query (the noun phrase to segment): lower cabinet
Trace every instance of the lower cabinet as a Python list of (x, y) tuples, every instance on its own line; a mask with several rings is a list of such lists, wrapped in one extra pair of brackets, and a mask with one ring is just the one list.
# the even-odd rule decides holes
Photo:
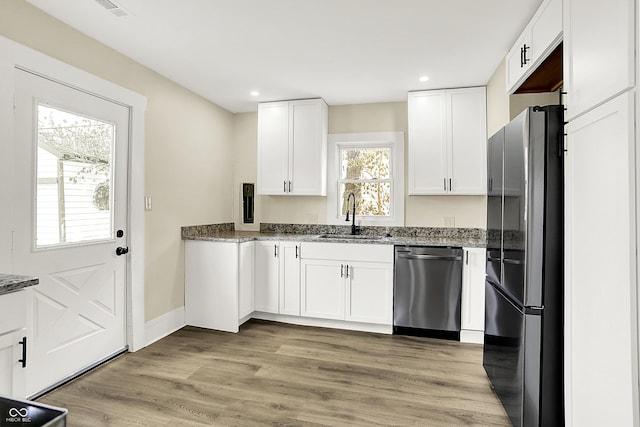
[(254, 242), (239, 243), (239, 261), (238, 268), (239, 272), (238, 283), (238, 296), (239, 300), (238, 304), (239, 310), (238, 316), (240, 321), (247, 320), (254, 310), (254, 269), (255, 251)]
[[(231, 332), (239, 332), (239, 243), (186, 240), (185, 245), (185, 322), (188, 325)], [(245, 301), (243, 309), (247, 309)]]
[(463, 248), (464, 256), (461, 310), (461, 329), (460, 340), (466, 342), (483, 343), (484, 335), (485, 282), (486, 260), (486, 249), (482, 248)]
[(0, 395), (6, 397), (24, 399), (26, 395), (26, 372), (28, 351), (27, 342), (26, 315), (27, 304), (25, 291), (18, 291), (10, 294), (0, 295)]
[(255, 310), (266, 313), (300, 316), (300, 244), (295, 242), (257, 241), (255, 245), (255, 261), (254, 266), (255, 288)]
[[(303, 257), (301, 265), (301, 316), (387, 325), (392, 325), (393, 291), (393, 246), (373, 245), (366, 246), (347, 244), (320, 244), (303, 245)], [(363, 250), (367, 253), (376, 252), (378, 260), (371, 262), (359, 260)], [(310, 256), (322, 257), (330, 259), (310, 258)]]
[(277, 241), (257, 241), (255, 244), (255, 253), (254, 274), (255, 280), (254, 299), (255, 303), (254, 307), (256, 311), (278, 314), (279, 310), (279, 271), (279, 262), (278, 257), (279, 245)]

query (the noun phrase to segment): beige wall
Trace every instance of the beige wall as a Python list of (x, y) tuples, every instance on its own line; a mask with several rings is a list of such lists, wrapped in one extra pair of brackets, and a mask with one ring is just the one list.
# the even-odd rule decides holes
[(0, 4), (0, 34), (53, 57), (146, 96), (148, 101), (148, 107), (145, 117), (145, 133), (146, 193), (153, 198), (153, 210), (146, 213), (145, 316), (147, 321), (183, 305), (184, 291), (183, 245), (180, 236), (180, 227), (184, 225), (233, 221), (232, 196), (233, 164), (227, 160), (233, 157), (233, 115), (117, 52), (78, 32), (20, 0), (2, 0)]
[[(484, 228), (486, 224), (486, 198), (482, 196), (405, 196), (405, 225), (413, 226), (445, 227), (445, 218), (452, 218), (456, 227)], [(405, 147), (407, 131), (407, 102), (392, 102), (386, 103), (329, 106), (329, 133), (371, 132), (386, 131), (401, 131), (405, 133)], [(326, 197), (259, 196), (257, 200), (256, 222), (291, 223), (326, 223)], [(235, 139), (236, 153), (240, 156), (236, 158), (236, 174), (234, 186), (237, 190), (236, 203), (236, 224), (239, 229), (255, 229), (257, 225), (253, 227), (242, 225), (239, 197), (241, 182), (255, 182), (256, 174), (257, 115), (253, 113), (236, 115)]]
[(510, 120), (514, 118), (525, 109), (530, 106), (537, 106), (554, 105), (559, 103), (559, 90), (555, 92), (551, 92), (528, 94), (518, 94), (510, 95), (509, 100)]
[(506, 93), (506, 67), (504, 59), (499, 65), (487, 84), (487, 132), (489, 137), (493, 135), (510, 121), (510, 106), (509, 97)]

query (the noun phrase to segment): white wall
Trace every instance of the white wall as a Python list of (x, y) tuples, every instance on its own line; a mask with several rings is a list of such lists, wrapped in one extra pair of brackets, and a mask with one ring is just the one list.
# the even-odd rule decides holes
[(43, 53), (146, 96), (148, 108), (145, 117), (145, 132), (146, 194), (153, 197), (153, 210), (146, 213), (145, 312), (148, 321), (183, 305), (184, 291), (184, 267), (183, 244), (180, 237), (180, 227), (184, 225), (233, 221), (232, 197), (233, 165), (228, 159), (233, 158), (233, 114), (192, 93), (145, 67), (88, 37), (33, 7), (25, 1), (3, 0), (0, 4), (0, 34)]

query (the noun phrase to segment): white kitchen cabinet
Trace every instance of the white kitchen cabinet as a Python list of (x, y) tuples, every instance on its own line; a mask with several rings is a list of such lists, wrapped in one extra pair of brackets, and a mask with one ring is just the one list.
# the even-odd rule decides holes
[[(26, 291), (18, 291), (0, 296), (0, 396), (24, 399), (26, 395), (26, 368), (28, 360), (27, 333), (26, 324), (27, 326), (26, 312), (27, 308)], [(26, 351), (27, 361), (23, 364)]]
[(482, 248), (463, 248), (464, 256), (461, 307), (461, 328), (460, 341), (467, 342), (483, 343), (484, 335), (485, 276), (486, 266), (486, 249)]
[(348, 261), (345, 268), (346, 276), (345, 320), (368, 323), (392, 324), (393, 290), (393, 263), (376, 263), (353, 261)]
[(507, 54), (505, 62), (506, 63), (507, 93), (512, 93), (517, 89), (524, 79), (524, 76), (532, 66), (531, 57), (531, 32), (529, 27), (527, 27)]
[[(565, 161), (565, 383), (566, 426), (637, 425), (638, 372), (637, 347), (637, 216), (636, 151), (634, 133), (634, 93), (627, 92), (571, 121), (566, 126), (567, 135)], [(604, 13), (605, 3), (583, 2), (595, 8), (593, 13)], [(606, 38), (604, 30), (598, 29), (597, 34)], [(616, 7), (617, 2), (606, 3), (606, 7)]]
[(564, 19), (563, 70), (564, 88), (567, 93), (565, 104), (567, 110), (566, 119), (571, 120), (576, 117), (629, 89), (635, 85), (635, 15), (634, 10), (637, 0), (564, 0)]
[(326, 166), (328, 123), (328, 107), (322, 99), (300, 100), (263, 103), (258, 104), (257, 193), (265, 195), (307, 195), (326, 196)]
[(248, 318), (254, 310), (254, 261), (255, 247), (254, 242), (244, 242), (239, 244), (239, 261), (238, 265), (239, 273), (239, 282), (238, 287), (239, 297), (239, 320), (241, 321)]
[(301, 316), (329, 319), (344, 319), (345, 294), (344, 273), (345, 263), (333, 260), (327, 260), (303, 259), (301, 263)]
[(544, 0), (507, 55), (506, 62), (507, 93), (514, 93), (521, 85), (562, 41), (563, 32), (562, 7), (562, 0)]
[(185, 245), (185, 323), (188, 325), (231, 332), (238, 332), (239, 328), (239, 260), (238, 243), (186, 240)]
[(296, 315), (300, 315), (300, 260), (299, 256), (300, 244), (295, 242), (257, 241), (256, 247), (254, 271), (255, 277), (255, 310), (266, 313)]
[(410, 92), (408, 96), (408, 117), (409, 135), (408, 139), (409, 161), (408, 174), (410, 195), (481, 195), (486, 193), (486, 92), (484, 87), (460, 89)]
[(289, 315), (300, 316), (300, 244), (295, 242), (280, 242), (279, 247), (279, 313)]
[(255, 281), (255, 310), (268, 313), (279, 313), (279, 262), (278, 258), (279, 244), (277, 241), (257, 241), (255, 244), (255, 260), (254, 269)]
[(392, 325), (393, 287), (393, 246), (319, 243), (305, 243), (303, 246), (301, 266), (301, 316), (388, 325)]

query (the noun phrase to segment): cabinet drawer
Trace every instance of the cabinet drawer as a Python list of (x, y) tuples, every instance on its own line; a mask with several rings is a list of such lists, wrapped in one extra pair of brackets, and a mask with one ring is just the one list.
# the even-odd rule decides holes
[(26, 291), (16, 291), (16, 292), (0, 295), (0, 334), (15, 330), (20, 329), (25, 327), (27, 318), (26, 313), (27, 308)]
[(333, 243), (313, 242), (304, 242), (301, 246), (301, 259), (317, 259), (347, 261), (361, 261), (393, 263), (393, 245), (366, 244)]

